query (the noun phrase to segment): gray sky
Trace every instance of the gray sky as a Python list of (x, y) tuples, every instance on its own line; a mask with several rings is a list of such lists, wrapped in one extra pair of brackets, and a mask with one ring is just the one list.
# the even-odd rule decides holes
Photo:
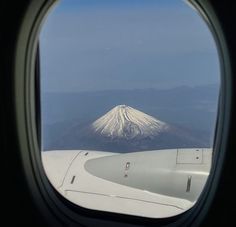
[(193, 86), (198, 85), (219, 83), (219, 66), (216, 48), (212, 36), (204, 22), (196, 12), (181, 0), (63, 0), (50, 13), (40, 33), (42, 91), (88, 91), (114, 89), (157, 88), (168, 88), (185, 85)]

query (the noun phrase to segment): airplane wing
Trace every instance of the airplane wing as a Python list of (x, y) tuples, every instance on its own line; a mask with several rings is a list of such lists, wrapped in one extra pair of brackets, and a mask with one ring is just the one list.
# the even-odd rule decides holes
[(46, 174), (54, 187), (66, 198), (73, 203), (85, 208), (104, 211), (154, 218), (159, 218), (170, 217), (182, 213), (190, 208), (194, 205), (201, 193), (208, 177), (211, 165), (212, 149), (202, 148), (197, 149), (178, 149), (147, 151), (122, 154), (98, 151), (74, 150), (63, 150), (42, 152), (42, 159)]

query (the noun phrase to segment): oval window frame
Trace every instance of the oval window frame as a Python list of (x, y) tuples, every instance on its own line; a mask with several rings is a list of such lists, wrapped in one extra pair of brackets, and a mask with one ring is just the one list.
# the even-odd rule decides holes
[[(142, 224), (167, 224), (174, 223), (180, 225), (194, 223), (200, 223), (209, 208), (214, 196), (219, 180), (227, 149), (227, 139), (229, 130), (230, 114), (232, 94), (231, 83), (232, 79), (231, 64), (229, 57), (229, 53), (222, 28), (212, 7), (209, 2), (203, 1), (189, 1), (198, 11), (208, 25), (212, 33), (216, 43), (220, 60), (221, 78), (221, 92), (215, 137), (214, 156), (210, 175), (204, 190), (201, 196), (194, 207), (182, 214), (172, 218), (154, 220), (149, 218), (133, 217), (126, 215), (95, 211), (90, 210), (73, 205), (56, 192), (48, 181), (43, 169), (40, 154), (39, 137), (37, 121), (38, 117), (36, 117), (39, 110), (39, 103), (36, 99), (37, 94), (36, 83), (38, 77), (37, 72), (37, 46), (39, 31), (47, 14), (56, 1), (32, 0), (26, 12), (20, 28), (16, 49), (14, 76), (14, 84), (16, 119), (18, 138), (20, 149), (20, 153), (25, 175), (31, 192), (33, 197), (41, 211), (46, 217), (50, 213), (53, 220), (56, 218), (66, 224), (82, 223), (86, 224), (91, 223), (97, 223), (118, 222), (124, 225), (125, 223)], [(50, 209), (54, 209), (54, 213), (52, 214)], [(42, 198), (41, 202), (38, 198)], [(208, 202), (204, 205), (207, 200)]]

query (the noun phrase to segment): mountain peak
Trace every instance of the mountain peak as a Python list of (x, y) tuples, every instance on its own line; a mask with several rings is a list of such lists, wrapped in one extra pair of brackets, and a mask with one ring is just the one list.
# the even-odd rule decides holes
[(121, 104), (123, 105), (118, 105), (113, 108), (112, 110), (117, 111), (126, 111), (130, 109), (134, 109), (133, 108), (127, 105)]
[(115, 107), (113, 108), (126, 108), (130, 107), (124, 104), (120, 105), (118, 105)]
[(94, 123), (93, 121), (92, 127), (95, 132), (107, 137), (116, 138), (122, 138), (131, 139), (137, 137), (150, 137), (158, 135), (159, 133), (168, 128), (167, 124), (149, 115), (131, 107), (126, 105), (120, 105), (116, 106), (104, 115), (98, 119)]

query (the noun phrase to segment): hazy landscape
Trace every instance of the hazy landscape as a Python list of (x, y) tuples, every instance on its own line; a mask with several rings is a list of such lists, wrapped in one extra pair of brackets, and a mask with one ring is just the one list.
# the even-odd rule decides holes
[[(49, 150), (82, 149), (101, 150), (119, 152), (128, 152), (142, 150), (188, 147), (211, 147), (213, 143), (213, 139), (219, 89), (217, 85), (206, 85), (193, 87), (186, 86), (163, 90), (153, 89), (111, 90), (90, 92), (66, 93), (42, 93), (42, 132), (43, 150)], [(169, 129), (155, 136), (146, 136), (141, 138), (138, 136), (131, 136), (127, 138), (108, 137), (91, 130), (91, 125), (98, 119), (118, 105), (125, 105), (143, 113), (168, 125)], [(135, 124), (131, 120), (128, 124), (131, 129)], [(123, 129), (127, 130), (127, 124)]]

